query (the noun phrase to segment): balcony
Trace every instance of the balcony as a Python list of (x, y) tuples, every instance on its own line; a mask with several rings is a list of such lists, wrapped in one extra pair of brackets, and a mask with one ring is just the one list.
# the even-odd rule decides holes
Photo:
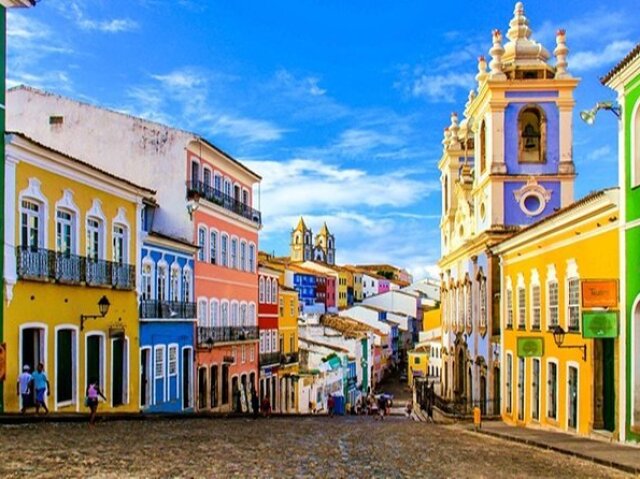
[(18, 246), (16, 250), (16, 260), (17, 274), (20, 279), (42, 281), (51, 281), (63, 284), (85, 284), (92, 286), (131, 290), (135, 288), (135, 269), (133, 265), (117, 263), (103, 260), (94, 260), (81, 256), (64, 253), (60, 253), (42, 248), (26, 247)]
[(140, 304), (139, 313), (141, 319), (196, 319), (196, 303), (180, 302), (175, 302), (151, 300), (142, 300)]
[(261, 227), (261, 213), (238, 199), (226, 194), (222, 191), (204, 183), (199, 181), (189, 181), (187, 184), (187, 196), (198, 195), (206, 200), (247, 219)]
[(280, 359), (280, 364), (283, 365), (287, 365), (294, 364), (299, 362), (299, 354), (298, 351), (286, 354), (281, 354)]
[(218, 343), (241, 341), (258, 340), (258, 329), (256, 326), (238, 327), (234, 326), (226, 327), (205, 327), (199, 326), (197, 329), (199, 347), (212, 347)]
[(260, 366), (272, 365), (276, 365), (280, 363), (280, 352), (268, 352), (266, 353), (260, 353), (259, 358), (260, 362)]

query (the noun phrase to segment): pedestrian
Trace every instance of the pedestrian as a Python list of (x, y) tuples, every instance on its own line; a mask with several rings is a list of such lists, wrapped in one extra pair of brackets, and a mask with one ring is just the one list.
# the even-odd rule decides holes
[(380, 420), (384, 419), (386, 403), (386, 399), (382, 393), (378, 398), (377, 402), (378, 410), (378, 416)]
[(92, 379), (87, 387), (85, 405), (90, 408), (90, 426), (94, 426), (99, 401), (99, 397), (102, 397), (106, 402), (106, 398), (100, 389), (97, 380)]
[(359, 397), (356, 399), (355, 406), (355, 413), (356, 415), (360, 415), (361, 414), (362, 404), (361, 397)]
[(17, 393), (20, 398), (21, 396), (22, 403), (21, 410), (21, 414), (25, 414), (27, 407), (32, 406), (32, 376), (30, 372), (30, 365), (23, 365), (23, 371), (18, 378), (17, 385)]
[(389, 416), (391, 411), (391, 399), (387, 397), (386, 399), (385, 406), (385, 415)]
[(329, 416), (331, 417), (335, 416), (334, 415), (335, 400), (332, 394), (330, 394), (327, 401), (327, 405)]
[(259, 399), (257, 393), (254, 388), (254, 390), (252, 390), (251, 403), (252, 410), (253, 414), (253, 418), (256, 419), (258, 418), (260, 411), (260, 404)]
[(412, 414), (412, 412), (413, 406), (411, 401), (408, 401), (406, 405), (406, 410), (405, 408), (406, 416), (410, 418)]
[(44, 371), (44, 367), (43, 363), (38, 363), (37, 370), (32, 375), (32, 381), (36, 396), (35, 401), (36, 415), (39, 414), (40, 407), (43, 407), (46, 415), (49, 411), (46, 404), (45, 394), (50, 396), (50, 385), (46, 374)]
[(261, 404), (263, 416), (267, 418), (270, 417), (271, 411), (271, 407), (269, 397), (265, 395), (262, 401), (262, 406)]

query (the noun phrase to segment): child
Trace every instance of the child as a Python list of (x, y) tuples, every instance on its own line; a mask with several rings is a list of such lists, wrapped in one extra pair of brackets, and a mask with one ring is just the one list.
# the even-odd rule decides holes
[(87, 388), (86, 395), (86, 404), (90, 409), (90, 426), (94, 426), (97, 410), (99, 397), (102, 397), (105, 401), (107, 400), (101, 391), (95, 379), (92, 379), (90, 383)]

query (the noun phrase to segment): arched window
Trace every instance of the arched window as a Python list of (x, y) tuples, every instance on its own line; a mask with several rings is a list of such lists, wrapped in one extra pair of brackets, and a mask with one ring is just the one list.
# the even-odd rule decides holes
[(273, 279), (272, 282), (271, 287), (272, 291), (271, 294), (272, 304), (277, 304), (278, 292), (278, 284), (276, 279)]
[(147, 301), (153, 299), (153, 264), (147, 257), (143, 262), (141, 274), (141, 301)]
[(128, 230), (125, 224), (114, 224), (112, 234), (112, 254), (113, 262), (119, 264), (128, 263)]
[(160, 302), (164, 302), (167, 298), (167, 267), (166, 262), (162, 264), (158, 264), (157, 273), (157, 284), (156, 299)]
[(238, 303), (234, 301), (231, 305), (231, 326), (233, 327), (237, 327), (238, 325)]
[(255, 310), (255, 306), (254, 302), (249, 304), (248, 317), (248, 325), (251, 326), (255, 326), (256, 324)]
[(229, 305), (228, 301), (223, 301), (221, 304), (221, 309), (220, 313), (221, 319), (221, 327), (225, 327), (229, 326)]
[(198, 232), (198, 244), (199, 248), (198, 253), (198, 260), (200, 261), (204, 261), (206, 253), (205, 249), (206, 245), (206, 228), (202, 226), (203, 227), (199, 227)]
[(249, 272), (254, 273), (255, 271), (255, 246), (252, 242), (249, 245)]
[(222, 266), (227, 267), (229, 263), (228, 262), (228, 244), (229, 240), (228, 236), (224, 232), (221, 236), (221, 262)]
[(77, 240), (75, 236), (76, 227), (75, 229), (76, 216), (74, 212), (66, 209), (58, 209), (56, 212), (56, 251), (64, 255), (74, 254), (77, 250)]
[(180, 294), (181, 272), (180, 267), (177, 263), (171, 266), (170, 283), (170, 297), (172, 302), (180, 302)]
[(246, 243), (243, 239), (240, 243), (240, 270), (242, 271), (246, 271), (247, 264), (246, 261), (246, 253), (247, 247)]
[(217, 299), (212, 299), (210, 303), (211, 321), (211, 326), (214, 327), (218, 327), (220, 326), (219, 321), (219, 303)]
[(191, 289), (192, 281), (192, 270), (187, 266), (183, 269), (183, 273), (182, 294), (183, 302), (191, 302), (192, 288)]
[(96, 217), (88, 217), (86, 225), (86, 255), (88, 259), (95, 261), (104, 258), (103, 241), (104, 243), (104, 226), (102, 220)]
[(206, 299), (200, 299), (198, 302), (198, 326), (200, 327), (204, 327), (208, 326), (207, 309), (207, 303)]
[(259, 301), (260, 303), (264, 303), (265, 297), (265, 282), (264, 277), (260, 277), (259, 282)]
[(480, 135), (479, 156), (479, 169), (480, 175), (484, 173), (486, 166), (486, 124), (484, 120), (481, 122), (479, 134)]
[(218, 233), (217, 231), (212, 229), (210, 232), (210, 245), (209, 243), (210, 251), (210, 263), (213, 264), (217, 264), (217, 253)]
[(266, 299), (265, 297), (265, 303), (270, 304), (272, 295), (271, 288), (271, 279), (267, 277), (266, 281), (265, 292)]
[(244, 327), (248, 325), (247, 320), (247, 304), (243, 302), (240, 306), (240, 326)]
[(546, 122), (544, 114), (541, 109), (536, 106), (527, 106), (520, 111), (518, 118), (519, 144), (519, 161), (525, 163), (544, 163), (546, 160), (545, 156), (546, 134)]

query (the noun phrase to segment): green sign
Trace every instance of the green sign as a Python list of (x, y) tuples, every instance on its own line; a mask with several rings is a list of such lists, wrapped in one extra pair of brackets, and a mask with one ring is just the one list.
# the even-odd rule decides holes
[(518, 338), (517, 343), (517, 355), (520, 357), (539, 357), (543, 356), (543, 342), (542, 338)]
[(582, 315), (583, 324), (582, 325), (583, 338), (614, 338), (618, 337), (618, 312), (614, 311), (585, 311)]

